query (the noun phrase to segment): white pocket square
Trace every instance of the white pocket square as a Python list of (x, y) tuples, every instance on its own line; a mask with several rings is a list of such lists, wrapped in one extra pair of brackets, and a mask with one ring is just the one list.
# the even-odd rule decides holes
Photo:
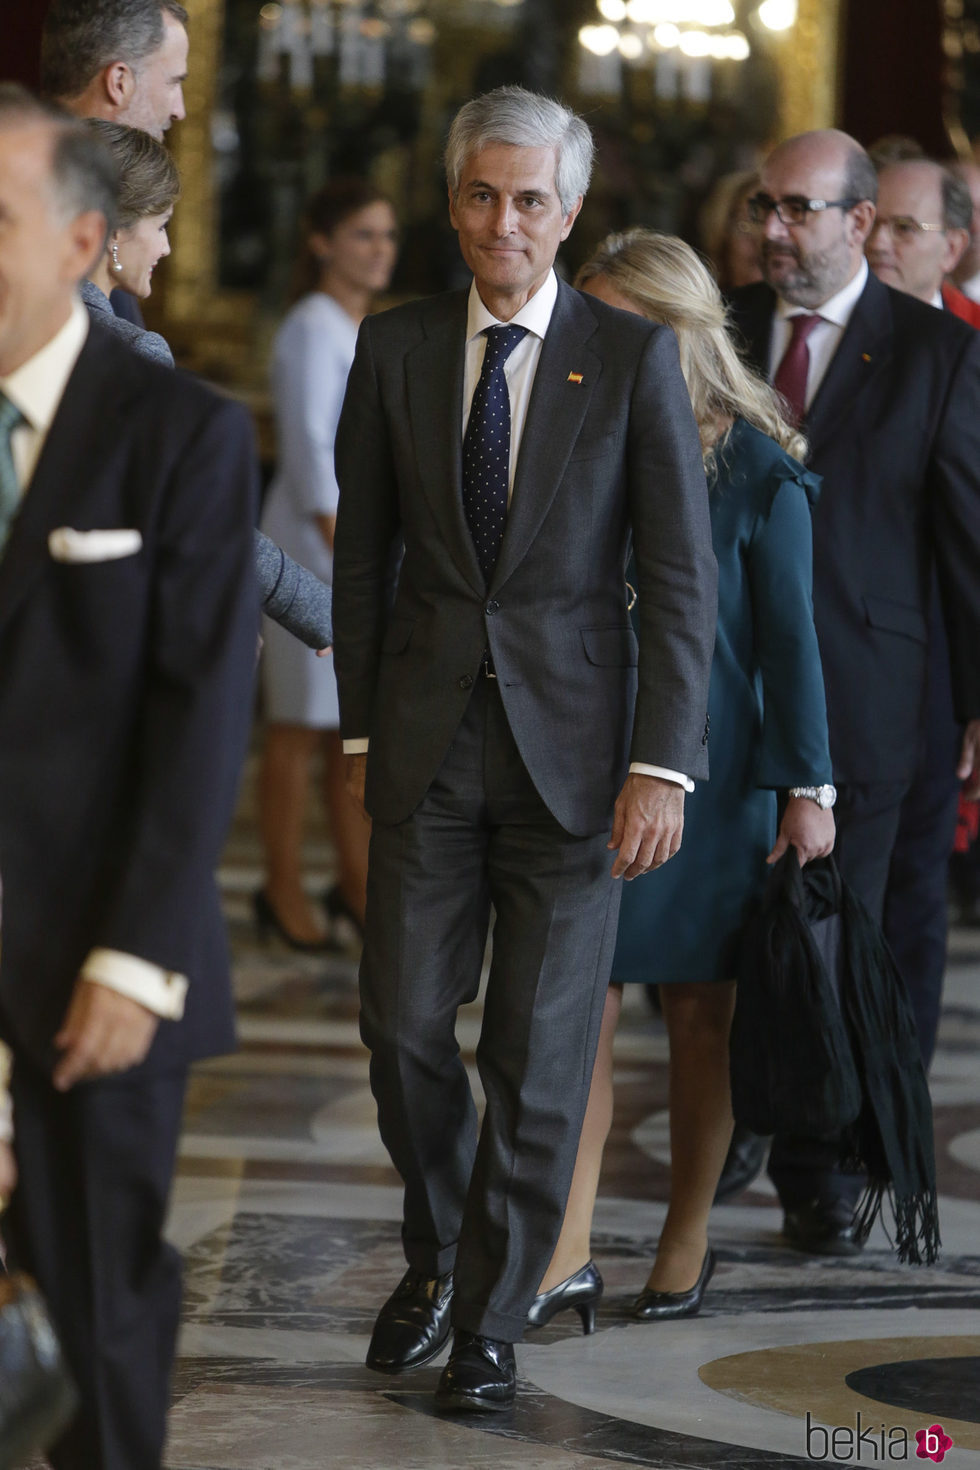
[(114, 560), (133, 555), (140, 551), (143, 543), (141, 533), (135, 529), (113, 529), (82, 531), (67, 527), (60, 527), (49, 533), (48, 547), (53, 560), (66, 563), (84, 563)]

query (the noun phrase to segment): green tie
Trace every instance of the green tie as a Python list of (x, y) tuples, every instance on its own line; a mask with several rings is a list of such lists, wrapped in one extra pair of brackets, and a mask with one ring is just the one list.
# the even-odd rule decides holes
[(12, 452), (12, 431), (23, 421), (23, 416), (12, 402), (0, 391), (0, 555), (2, 555), (13, 521), (20, 504), (20, 487)]

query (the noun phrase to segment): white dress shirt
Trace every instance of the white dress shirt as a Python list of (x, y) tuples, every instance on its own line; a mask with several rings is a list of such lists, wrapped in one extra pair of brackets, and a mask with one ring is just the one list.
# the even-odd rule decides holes
[[(90, 318), (84, 306), (76, 298), (67, 322), (46, 345), (7, 378), (0, 377), (0, 390), (19, 409), (25, 420), (14, 429), (11, 438), (11, 450), (22, 496), (26, 494), (66, 386), (87, 337)], [(80, 972), (83, 977), (132, 998), (163, 1019), (178, 1019), (182, 1016), (187, 986), (186, 977), (165, 970), (138, 957), (103, 948), (92, 949)]]
[(980, 303), (980, 273), (977, 273), (966, 281), (959, 284), (958, 289), (972, 300), (976, 302)]
[[(464, 366), (462, 434), (465, 438), (473, 396), (478, 382), (487, 346), (486, 329), (498, 325), (524, 326), (527, 330), (526, 336), (513, 348), (503, 367), (510, 401), (511, 425), (508, 494), (508, 506), (512, 497), (517, 463), (535, 376), (543, 342), (551, 320), (558, 293), (557, 277), (553, 268), (539, 289), (506, 324), (492, 315), (480, 297), (475, 280), (471, 284), (468, 302)], [(646, 763), (632, 763), (631, 772), (659, 777), (680, 784), (687, 791), (694, 791), (694, 782), (684, 774)], [(365, 754), (370, 746), (367, 738), (351, 738), (342, 742), (345, 754)]]
[(771, 333), (769, 364), (769, 378), (773, 379), (790, 342), (792, 330), (790, 318), (799, 315), (820, 315), (821, 321), (808, 338), (810, 359), (805, 400), (805, 406), (809, 408), (823, 380), (867, 281), (869, 270), (866, 259), (862, 258), (859, 269), (845, 287), (817, 308), (805, 308), (778, 298)]

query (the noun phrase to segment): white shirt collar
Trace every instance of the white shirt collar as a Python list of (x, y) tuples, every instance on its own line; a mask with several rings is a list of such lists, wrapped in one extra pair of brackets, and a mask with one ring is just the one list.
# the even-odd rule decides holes
[(816, 308), (802, 308), (798, 305), (778, 298), (776, 312), (777, 317), (784, 320), (795, 315), (812, 312), (820, 316), (824, 321), (832, 323), (842, 329), (846, 328), (857, 302), (863, 291), (867, 282), (869, 271), (867, 261), (862, 257), (858, 271), (843, 289)]
[(943, 298), (941, 289), (938, 289), (931, 300), (930, 304), (935, 307), (941, 310), (945, 309), (945, 304)]
[[(547, 331), (558, 295), (558, 282), (553, 267), (542, 285), (506, 325), (521, 325), (542, 340)], [(467, 343), (491, 326), (504, 324), (491, 314), (481, 299), (474, 279), (470, 289), (467, 318)]]
[(42, 436), (46, 434), (53, 420), (69, 378), (87, 338), (90, 320), (88, 311), (76, 296), (68, 321), (42, 348), (5, 379), (0, 376), (0, 389), (21, 412), (29, 425)]

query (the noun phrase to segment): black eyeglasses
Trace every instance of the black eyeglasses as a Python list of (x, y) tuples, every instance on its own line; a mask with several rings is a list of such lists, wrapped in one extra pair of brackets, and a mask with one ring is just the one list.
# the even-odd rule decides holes
[(858, 198), (844, 198), (836, 200), (810, 199), (794, 195), (775, 200), (766, 194), (760, 193), (747, 199), (747, 207), (751, 219), (756, 225), (764, 224), (770, 213), (774, 211), (781, 222), (787, 226), (798, 226), (804, 223), (808, 214), (822, 212), (833, 208), (850, 209), (862, 200)]

